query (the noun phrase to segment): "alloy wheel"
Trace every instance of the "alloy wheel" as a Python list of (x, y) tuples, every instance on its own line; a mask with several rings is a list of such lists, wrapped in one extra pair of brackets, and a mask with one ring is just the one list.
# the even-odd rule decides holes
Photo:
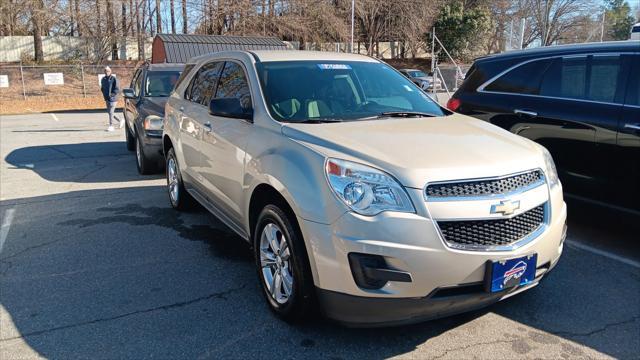
[(270, 295), (278, 304), (286, 304), (293, 292), (293, 270), (291, 266), (291, 254), (287, 239), (280, 227), (274, 223), (268, 223), (263, 229), (260, 240), (260, 260), (263, 279)]
[(169, 158), (167, 166), (167, 176), (169, 191), (169, 193), (171, 200), (174, 204), (177, 203), (179, 195), (179, 184), (178, 179), (177, 166), (176, 162), (174, 158)]

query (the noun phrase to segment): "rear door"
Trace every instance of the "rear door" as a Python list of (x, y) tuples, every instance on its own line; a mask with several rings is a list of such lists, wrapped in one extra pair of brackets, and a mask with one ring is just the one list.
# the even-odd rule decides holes
[(182, 171), (194, 180), (195, 185), (202, 185), (203, 179), (201, 173), (202, 173), (203, 155), (200, 148), (204, 131), (204, 125), (208, 120), (209, 116), (206, 104), (206, 99), (210, 98), (215, 91), (219, 75), (224, 62), (211, 62), (202, 66), (198, 71), (185, 91), (184, 97), (185, 99), (183, 107), (178, 110), (182, 111), (182, 118), (180, 124), (180, 130), (181, 146), (185, 161)]
[(550, 150), (557, 164), (561, 178), (568, 192), (589, 196), (599, 196), (609, 183), (612, 166), (609, 160), (616, 149), (616, 133), (621, 112), (625, 71), (617, 54), (600, 55), (595, 54), (537, 59), (523, 63), (478, 90), (480, 96), (487, 104), (478, 111), (487, 120), (520, 135), (538, 142)]
[(616, 165), (617, 173), (619, 181), (617, 196), (622, 206), (640, 211), (640, 54), (635, 54), (628, 57), (628, 61), (634, 68), (631, 70), (629, 79), (634, 79), (628, 82), (627, 87), (627, 92), (620, 122), (617, 142), (618, 146), (618, 151), (617, 156), (613, 159)]
[(540, 121), (546, 126), (536, 135), (541, 143), (548, 144), (561, 171), (561, 178), (566, 182), (568, 192), (602, 200), (608, 199), (607, 191), (612, 181), (611, 175), (613, 168), (610, 160), (616, 152), (616, 134), (621, 113), (626, 73), (619, 54), (594, 54), (556, 58), (546, 72), (540, 86)]

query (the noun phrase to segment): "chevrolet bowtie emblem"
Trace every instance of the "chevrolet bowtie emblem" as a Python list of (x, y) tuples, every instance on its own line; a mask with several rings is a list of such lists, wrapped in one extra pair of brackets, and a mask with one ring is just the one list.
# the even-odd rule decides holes
[(520, 208), (520, 201), (516, 201), (506, 200), (505, 201), (501, 201), (499, 204), (495, 204), (491, 206), (491, 208), (490, 212), (493, 214), (500, 213), (504, 215), (510, 215)]

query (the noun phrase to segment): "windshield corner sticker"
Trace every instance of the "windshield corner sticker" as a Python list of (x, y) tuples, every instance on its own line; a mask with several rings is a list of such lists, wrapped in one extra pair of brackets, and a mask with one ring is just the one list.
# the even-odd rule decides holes
[(351, 69), (351, 66), (347, 64), (317, 64), (318, 67), (322, 70), (345, 70)]

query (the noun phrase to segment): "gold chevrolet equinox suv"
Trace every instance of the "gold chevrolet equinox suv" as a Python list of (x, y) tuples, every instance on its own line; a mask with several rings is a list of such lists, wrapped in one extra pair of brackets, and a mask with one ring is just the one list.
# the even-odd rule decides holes
[(566, 231), (566, 207), (552, 158), (542, 146), (485, 122), (447, 111), (395, 69), (376, 59), (360, 55), (302, 51), (228, 51), (191, 59), (165, 106), (163, 141), (170, 204), (179, 211), (199, 202), (253, 247), (257, 271), (268, 306), (279, 316), (288, 321), (300, 319), (318, 307), (328, 317), (351, 326), (377, 326), (415, 322), (476, 309), (534, 287), (555, 266), (561, 254)]

